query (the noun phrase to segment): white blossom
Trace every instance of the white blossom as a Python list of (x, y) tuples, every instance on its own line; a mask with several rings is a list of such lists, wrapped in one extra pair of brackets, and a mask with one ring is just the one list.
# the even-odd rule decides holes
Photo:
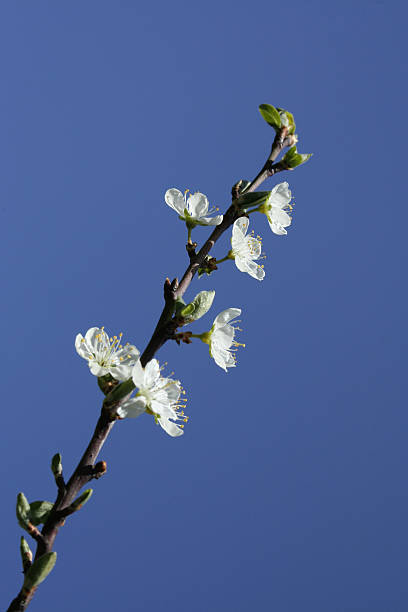
[(109, 374), (117, 380), (121, 381), (128, 380), (131, 376), (132, 369), (139, 357), (140, 353), (136, 347), (128, 343), (122, 347), (121, 341), (123, 333), (118, 336), (109, 337), (104, 328), (92, 327), (86, 333), (84, 338), (81, 334), (77, 334), (75, 341), (75, 347), (79, 355), (83, 358), (87, 360), (91, 373), (99, 377)]
[(188, 418), (184, 413), (184, 405), (181, 396), (183, 392), (180, 381), (161, 376), (161, 371), (157, 359), (152, 359), (144, 369), (138, 360), (132, 370), (132, 379), (138, 390), (135, 396), (123, 402), (117, 410), (118, 417), (136, 418), (145, 412), (152, 414), (157, 422), (170, 436), (175, 437), (182, 435), (184, 424), (179, 424), (178, 421), (187, 422)]
[(214, 320), (211, 330), (205, 333), (200, 336), (201, 340), (209, 345), (210, 356), (213, 357), (218, 366), (227, 372), (227, 368), (236, 366), (236, 361), (235, 352), (238, 346), (246, 346), (243, 344), (239, 344), (234, 340), (236, 328), (229, 323), (241, 314), (241, 310), (237, 308), (228, 308), (220, 313)]
[(261, 257), (262, 244), (261, 239), (246, 235), (250, 220), (246, 217), (240, 217), (234, 222), (231, 241), (232, 248), (229, 257), (234, 258), (237, 267), (240, 271), (245, 272), (257, 280), (261, 280), (265, 277), (265, 272), (262, 266), (253, 261)]
[(258, 209), (265, 214), (266, 214), (270, 228), (276, 235), (286, 235), (287, 233), (286, 229), (291, 223), (292, 219), (287, 211), (291, 211), (293, 208), (290, 203), (292, 196), (287, 182), (283, 182), (275, 186), (272, 190), (266, 202)]
[(215, 212), (215, 209), (209, 210), (209, 203), (207, 197), (200, 192), (196, 192), (187, 196), (188, 190), (185, 191), (184, 196), (178, 189), (172, 188), (166, 191), (165, 196), (166, 203), (178, 213), (180, 218), (191, 226), (197, 225), (212, 226), (219, 225), (223, 219), (223, 215), (217, 215), (213, 217), (207, 216), (210, 213)]

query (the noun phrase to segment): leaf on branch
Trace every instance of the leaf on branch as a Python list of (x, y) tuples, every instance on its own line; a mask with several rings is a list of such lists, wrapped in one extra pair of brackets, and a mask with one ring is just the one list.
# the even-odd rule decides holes
[(297, 152), (296, 145), (293, 145), (287, 152), (282, 159), (281, 162), (283, 164), (289, 169), (293, 169), (309, 160), (312, 154), (301, 154)]
[(56, 552), (50, 552), (44, 554), (35, 561), (28, 570), (25, 577), (23, 588), (29, 591), (37, 587), (40, 583), (44, 581), (52, 570), (55, 565), (57, 556)]
[(270, 191), (263, 191), (261, 192), (255, 192), (244, 194), (238, 198), (235, 202), (235, 206), (242, 210), (244, 210), (250, 207), (262, 205), (261, 204), (269, 197)]
[(280, 115), (278, 111), (274, 106), (267, 104), (262, 104), (259, 106), (259, 110), (262, 116), (267, 123), (276, 130), (278, 130), (282, 127), (282, 123)]

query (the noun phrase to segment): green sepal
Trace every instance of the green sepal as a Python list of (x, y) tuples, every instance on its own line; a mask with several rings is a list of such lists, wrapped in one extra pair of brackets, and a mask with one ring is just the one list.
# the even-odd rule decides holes
[(54, 552), (50, 552), (44, 554), (35, 561), (28, 570), (25, 576), (23, 587), (26, 590), (30, 591), (38, 586), (42, 582), (44, 581), (52, 570), (56, 562), (57, 554)]
[(293, 134), (295, 133), (296, 125), (295, 123), (293, 114), (286, 110), (281, 108), (276, 108), (279, 113), (281, 122), (281, 126), (289, 128), (288, 130), (288, 134)]
[(235, 202), (235, 204), (239, 209), (244, 210), (251, 207), (256, 206), (263, 204), (270, 195), (270, 191), (258, 191), (260, 192), (255, 192), (244, 194), (238, 198)]
[(215, 291), (202, 291), (197, 294), (192, 302), (188, 304), (185, 308), (180, 311), (180, 317), (184, 319), (185, 323), (190, 323), (197, 320), (206, 314), (211, 307), (215, 296)]
[(53, 503), (46, 501), (35, 501), (30, 504), (30, 508), (29, 517), (31, 523), (36, 526), (45, 523), (53, 507)]
[(27, 529), (28, 525), (30, 521), (29, 515), (30, 511), (30, 504), (25, 496), (22, 492), (17, 495), (16, 514), (19, 525), (24, 529)]
[(63, 471), (62, 466), (62, 460), (61, 455), (62, 454), (58, 453), (53, 456), (51, 463), (51, 469), (53, 473), (55, 478), (61, 476)]
[(259, 110), (262, 116), (267, 123), (276, 130), (278, 130), (282, 127), (282, 123), (280, 115), (278, 111), (274, 106), (267, 104), (262, 104), (259, 106)]
[(297, 151), (296, 145), (293, 145), (287, 152), (282, 159), (281, 162), (285, 165), (290, 169), (292, 169), (304, 163), (309, 160), (312, 154), (299, 154)]

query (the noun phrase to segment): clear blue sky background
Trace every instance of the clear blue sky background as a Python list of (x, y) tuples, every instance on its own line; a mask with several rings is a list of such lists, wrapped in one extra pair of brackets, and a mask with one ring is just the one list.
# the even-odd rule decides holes
[[(0, 601), (3, 610), (21, 586), (18, 543), (21, 532), (14, 517), (15, 494), (22, 489), (31, 501), (56, 497), (48, 461), (59, 450), (68, 475), (88, 442), (103, 398), (85, 364), (72, 347), (76, 333), (102, 324), (144, 349), (161, 309), (163, 278), (181, 275), (186, 265), (185, 229), (162, 199), (166, 188), (202, 190), (214, 205), (226, 208), (232, 183), (255, 175), (269, 150), (273, 132), (262, 120), (256, 107), (265, 101), (292, 110), (297, 122), (301, 151), (315, 153), (310, 163), (277, 179), (289, 181), (296, 200), (294, 221), (287, 237), (273, 236), (262, 216), (252, 226), (264, 237), (266, 279), (260, 284), (228, 263), (213, 277), (196, 280), (187, 297), (204, 288), (217, 290), (213, 309), (193, 330), (208, 330), (215, 315), (229, 305), (243, 308), (239, 367), (226, 374), (210, 360), (205, 345), (166, 345), (159, 354), (188, 390), (190, 422), (182, 439), (171, 439), (148, 417), (118, 423), (100, 457), (108, 462), (108, 475), (96, 482), (93, 500), (62, 529), (56, 543), (58, 566), (34, 598), (30, 610), (142, 610), (146, 612), (245, 612), (254, 610), (288, 612), (404, 612), (408, 609), (407, 560), (407, 518), (406, 305), (406, 84), (405, 41), (407, 13), (402, 2), (179, 2), (140, 3), (129, 1), (37, 2), (2, 2), (0, 9), (1, 94), (0, 155), (0, 192), (2, 284), (2, 395)], [(228, 235), (215, 249), (220, 258), (228, 248)], [(194, 238), (204, 241), (207, 230), (198, 228)]]

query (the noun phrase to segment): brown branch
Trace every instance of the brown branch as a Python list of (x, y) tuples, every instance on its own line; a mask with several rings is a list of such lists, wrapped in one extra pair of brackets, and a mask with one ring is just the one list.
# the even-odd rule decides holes
[[(101, 477), (106, 470), (105, 461), (94, 464), (117, 419), (116, 412), (118, 401), (103, 406), (92, 437), (80, 461), (66, 485), (62, 478), (57, 482), (58, 494), (52, 510), (41, 532), (34, 527), (31, 534), (37, 542), (36, 559), (52, 550), (54, 542), (60, 528), (65, 523), (65, 517), (70, 514), (69, 508), (79, 492), (91, 479)], [(144, 368), (165, 342), (174, 336), (177, 326), (177, 322), (172, 321), (176, 300), (183, 296), (206, 257), (223, 233), (243, 214), (233, 201), (223, 217), (223, 221), (216, 227), (196, 255), (195, 250), (197, 244), (193, 243), (187, 249), (191, 261), (180, 282), (176, 278), (171, 282), (167, 277), (164, 286), (164, 307), (151, 338), (140, 358), (141, 363)], [(270, 154), (262, 169), (245, 190), (245, 193), (253, 192), (269, 177), (279, 171), (287, 169), (281, 164), (273, 164), (284, 147), (291, 146), (293, 137), (287, 135), (287, 128), (282, 128), (276, 134)], [(10, 605), (7, 612), (24, 612), (30, 602), (35, 590), (28, 592), (24, 587)], [(116, 386), (116, 381), (103, 381), (103, 385), (98, 379), (99, 386), (107, 396), (124, 386), (127, 395), (120, 398), (122, 402), (133, 389), (131, 380)], [(233, 195), (237, 198), (239, 194), (237, 190)]]

